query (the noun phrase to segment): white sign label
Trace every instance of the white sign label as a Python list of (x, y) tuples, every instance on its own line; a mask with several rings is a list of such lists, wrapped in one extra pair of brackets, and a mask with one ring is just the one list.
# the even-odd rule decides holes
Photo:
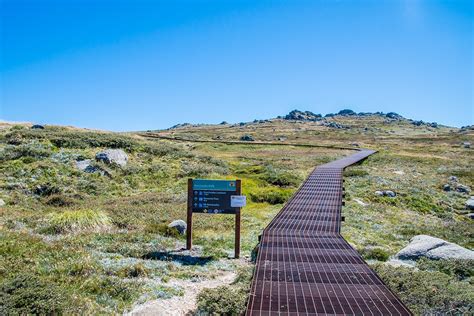
[(232, 196), (231, 197), (231, 207), (242, 207), (246, 206), (246, 196), (238, 195), (234, 195)]

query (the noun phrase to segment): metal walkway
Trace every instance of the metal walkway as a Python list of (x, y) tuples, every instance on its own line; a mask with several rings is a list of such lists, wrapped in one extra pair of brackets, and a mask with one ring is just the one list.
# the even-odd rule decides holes
[(265, 229), (261, 237), (256, 264), (246, 315), (411, 315), (411, 313), (399, 299), (395, 296), (361, 257), (340, 235), (343, 188), (342, 172), (344, 168), (364, 159), (375, 152), (370, 150), (361, 150), (354, 154), (318, 167), (313, 171), (300, 188)]

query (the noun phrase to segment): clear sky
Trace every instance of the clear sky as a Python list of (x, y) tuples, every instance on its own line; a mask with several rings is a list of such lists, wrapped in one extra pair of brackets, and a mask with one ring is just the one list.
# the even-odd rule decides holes
[(66, 0), (0, 0), (0, 119), (11, 121), (27, 121), (123, 131), (165, 128), (180, 122), (203, 123), (236, 122), (275, 117), (296, 108), (325, 114), (347, 108), (357, 111), (395, 111), (407, 117), (457, 126), (474, 124), (473, 1), (402, 0), (398, 1), (339, 1), (335, 0), (287, 1), (236, 1)]

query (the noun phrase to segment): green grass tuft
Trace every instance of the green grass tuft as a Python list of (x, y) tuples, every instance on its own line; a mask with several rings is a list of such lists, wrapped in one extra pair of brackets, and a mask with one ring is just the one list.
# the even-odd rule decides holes
[(104, 212), (92, 210), (72, 210), (60, 213), (54, 214), (50, 217), (50, 229), (57, 233), (69, 232), (73, 232), (85, 230), (95, 230), (102, 229), (106, 228), (110, 226), (110, 219)]

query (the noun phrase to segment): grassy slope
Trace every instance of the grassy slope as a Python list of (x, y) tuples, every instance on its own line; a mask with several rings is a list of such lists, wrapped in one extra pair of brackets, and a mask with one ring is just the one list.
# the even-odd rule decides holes
[[(374, 246), (391, 255), (397, 252), (415, 234), (426, 233), (472, 248), (473, 225), (461, 215), (466, 195), (442, 192), (441, 187), (449, 175), (457, 175), (462, 183), (474, 186), (472, 170), (473, 151), (459, 147), (460, 141), (473, 140), (473, 135), (459, 133), (456, 129), (415, 127), (406, 122), (388, 122), (383, 118), (376, 116), (363, 118), (337, 117), (333, 119), (343, 125), (351, 125), (351, 129), (335, 130), (312, 123), (289, 122), (277, 120), (241, 126), (229, 125), (190, 127), (161, 132), (163, 135), (203, 139), (238, 140), (243, 134), (251, 134), (256, 140), (282, 142), (282, 146), (229, 145), (214, 143), (175, 142), (147, 139), (133, 134), (125, 135), (52, 127), (42, 131), (7, 127), (1, 131), (0, 196), (8, 205), (0, 209), (0, 240), (2, 293), (12, 304), (2, 308), (19, 311), (108, 312), (119, 312), (140, 301), (180, 294), (180, 289), (166, 286), (166, 281), (172, 278), (209, 278), (224, 269), (235, 269), (242, 263), (226, 260), (233, 247), (233, 217), (196, 215), (194, 242), (198, 247), (193, 254), (203, 259), (197, 264), (189, 265), (185, 253), (171, 261), (169, 257), (163, 258), (162, 252), (182, 247), (184, 240), (166, 229), (166, 224), (175, 219), (185, 219), (185, 187), (187, 177), (241, 178), (250, 202), (243, 215), (242, 247), (244, 255), (249, 255), (261, 230), (281, 207), (280, 203), (293, 192), (314, 166), (349, 153), (343, 150), (287, 146), (283, 143), (321, 144), (347, 146), (352, 142), (381, 151), (361, 165), (347, 179), (348, 205), (345, 209), (346, 221), (343, 227), (343, 235), (369, 258), (373, 257), (371, 250)], [(73, 164), (76, 157), (93, 158), (96, 152), (109, 146), (128, 150), (130, 161), (126, 168), (98, 165), (110, 173), (111, 177), (77, 171)], [(61, 227), (68, 210), (88, 215), (91, 223), (79, 228)], [(396, 199), (373, 197), (375, 189), (391, 189), (399, 193)], [(425, 303), (413, 302), (418, 311), (439, 306), (439, 301)], [(35, 194), (35, 188), (40, 185), (49, 188), (50, 193)], [(463, 292), (465, 283), (452, 281), (456, 290)], [(356, 197), (370, 205), (363, 207), (355, 202)]]

